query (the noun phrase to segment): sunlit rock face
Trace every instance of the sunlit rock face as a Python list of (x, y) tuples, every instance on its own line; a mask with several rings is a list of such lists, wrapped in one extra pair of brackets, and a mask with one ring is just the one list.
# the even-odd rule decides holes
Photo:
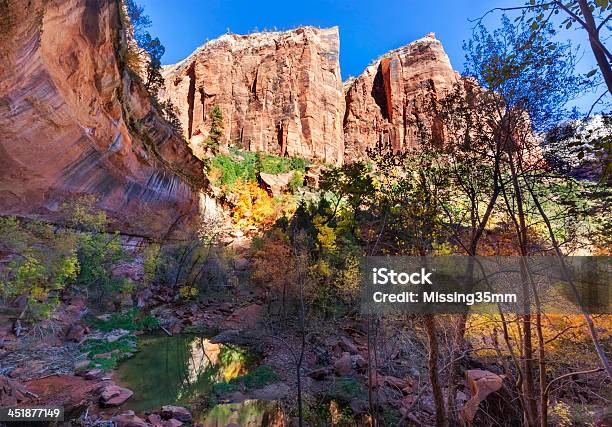
[(165, 68), (166, 90), (165, 97), (171, 100), (177, 108), (185, 135), (196, 149), (208, 138), (212, 124), (210, 112), (215, 105), (222, 111), (224, 126), (223, 144), (237, 146), (250, 150), (319, 160), (335, 164), (343, 161), (343, 131), (344, 99), (339, 64), (339, 36), (337, 27), (326, 29), (303, 27), (285, 32), (267, 32), (244, 35), (228, 34), (207, 43), (182, 62)]
[(119, 52), (125, 44), (120, 27), (119, 2), (111, 0), (10, 0), (0, 2), (0, 152), (0, 213), (58, 218), (62, 202), (76, 195), (87, 194), (97, 196), (99, 205), (120, 230), (146, 235), (163, 235), (173, 226), (189, 223), (198, 216), (198, 196), (194, 188), (204, 185), (202, 164), (152, 107), (142, 86), (134, 81), (120, 67)]
[(366, 156), (366, 149), (380, 145), (396, 150), (405, 150), (419, 145), (417, 131), (421, 125), (428, 129), (434, 138), (443, 139), (442, 125), (431, 111), (431, 105), (451, 91), (460, 77), (453, 69), (440, 41), (436, 39), (434, 34), (430, 34), (405, 46), (387, 53), (367, 67), (361, 75), (345, 82), (344, 88), (346, 96), (346, 112), (344, 119), (345, 152), (347, 161), (362, 159)]

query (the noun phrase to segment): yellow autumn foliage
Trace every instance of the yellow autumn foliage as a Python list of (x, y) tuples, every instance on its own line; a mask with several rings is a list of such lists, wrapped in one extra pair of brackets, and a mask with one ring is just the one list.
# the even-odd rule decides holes
[(260, 227), (269, 226), (281, 216), (292, 214), (295, 209), (293, 201), (288, 197), (284, 197), (276, 198), (272, 196), (255, 182), (245, 182), (238, 178), (231, 190), (236, 200), (232, 210), (232, 217), (235, 223), (242, 226), (254, 225)]

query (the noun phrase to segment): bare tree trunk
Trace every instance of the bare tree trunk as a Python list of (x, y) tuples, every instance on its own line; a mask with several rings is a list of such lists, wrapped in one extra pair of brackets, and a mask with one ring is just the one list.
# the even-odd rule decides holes
[[(306, 343), (305, 305), (304, 300), (304, 278), (302, 260), (298, 246), (297, 238), (297, 234), (294, 228), (293, 237), (293, 255), (298, 274), (297, 274), (299, 290), (299, 301), (300, 305), (299, 314), (299, 320), (301, 339), (299, 356), (296, 361), (297, 398), (299, 427), (303, 427), (303, 411), (302, 398), (301, 375), (301, 371), (303, 362)], [(285, 293), (286, 283), (283, 287), (283, 314), (284, 316)]]
[(584, 21), (588, 28), (584, 28), (588, 31), (590, 45), (599, 68), (602, 73), (605, 82), (608, 88), (608, 92), (612, 94), (612, 68), (604, 50), (602, 48), (603, 44), (599, 36), (599, 31), (597, 28), (592, 12), (587, 1), (585, 0), (577, 0), (581, 11), (584, 17)]
[(542, 328), (542, 317), (539, 308), (536, 317), (536, 328), (538, 339), (538, 359), (539, 377), (540, 399), (540, 423), (541, 427), (548, 427), (548, 419), (547, 396), (544, 392), (547, 384), (546, 379), (546, 365), (544, 344), (545, 345)]
[(444, 398), (441, 385), (440, 383), (438, 363), (439, 351), (435, 323), (435, 316), (431, 314), (425, 314), (424, 319), (425, 327), (428, 339), (429, 350), (428, 355), (428, 370), (434, 399), (436, 415), (436, 426), (441, 427), (447, 426), (445, 406)]
[[(521, 279), (523, 286), (523, 309), (524, 313), (522, 317), (522, 356), (523, 378), (522, 385), (525, 405), (524, 409), (526, 420), (529, 426), (536, 427), (538, 416), (533, 374), (533, 362), (532, 327), (527, 267), (522, 259), (520, 264), (521, 274)], [(513, 153), (509, 151), (508, 156), (513, 190), (516, 198), (516, 218), (512, 212), (509, 212), (515, 224), (521, 257), (527, 256), (527, 230), (523, 195), (518, 180), (517, 170), (514, 162)]]
[(368, 318), (367, 345), (368, 365), (368, 401), (372, 427), (377, 427), (378, 423), (376, 411), (376, 405), (375, 398), (373, 394), (374, 382), (374, 378), (377, 374), (377, 367), (373, 353), (372, 338), (372, 331), (373, 327), (372, 316), (371, 312)]
[[(528, 189), (531, 195), (535, 205), (547, 228), (552, 244), (556, 254), (559, 259), (564, 277), (568, 282), (575, 298), (580, 302), (580, 296), (575, 284), (573, 281), (565, 263), (564, 258), (548, 217), (534, 192), (532, 187), (528, 184)], [(584, 309), (580, 303), (579, 305), (583, 316), (587, 325), (594, 347), (603, 367), (607, 374), (608, 378), (612, 380), (612, 367), (600, 343), (595, 326), (591, 317)]]
[(459, 377), (460, 354), (463, 348), (464, 344), (465, 328), (468, 317), (467, 313), (463, 314), (460, 314), (456, 320), (452, 346), (451, 356), (447, 385), (448, 394), (447, 397), (447, 416), (448, 420), (451, 425), (456, 425), (459, 423), (458, 410), (456, 402), (456, 384)]

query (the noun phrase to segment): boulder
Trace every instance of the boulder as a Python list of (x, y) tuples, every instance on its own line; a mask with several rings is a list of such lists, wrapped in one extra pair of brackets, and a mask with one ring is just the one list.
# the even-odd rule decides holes
[(118, 406), (122, 404), (130, 398), (134, 393), (129, 389), (120, 387), (114, 384), (110, 384), (103, 387), (101, 391), (99, 400), (102, 406), (107, 407), (114, 406)]
[(357, 368), (362, 370), (367, 368), (368, 364), (367, 360), (362, 356), (359, 354), (352, 356), (352, 359), (353, 363)]
[(183, 425), (183, 422), (173, 418), (171, 418), (171, 419), (163, 421), (163, 424), (161, 424), (165, 427), (179, 427)]
[(263, 306), (258, 304), (252, 304), (235, 310), (224, 322), (224, 327), (232, 329), (254, 329), (261, 322), (262, 316)]
[(114, 342), (127, 335), (131, 332), (128, 331), (123, 329), (118, 329), (114, 330), (108, 335), (106, 337), (107, 342)]
[(65, 337), (67, 341), (81, 342), (90, 331), (89, 327), (80, 322), (75, 322), (69, 326), (66, 332)]
[(315, 369), (309, 372), (307, 375), (309, 377), (319, 381), (324, 380), (325, 378), (333, 373), (333, 369), (330, 367), (323, 367), (321, 368)]
[(290, 181), (293, 177), (294, 173), (293, 171), (285, 173), (277, 174), (269, 174), (261, 172), (259, 175), (262, 183), (267, 190), (274, 196), (279, 196), (288, 190)]
[(285, 398), (289, 393), (289, 387), (286, 383), (278, 382), (276, 383), (270, 384), (262, 388), (254, 390), (250, 393), (253, 399), (270, 401), (280, 400)]
[(461, 417), (467, 424), (471, 424), (478, 409), (480, 403), (486, 399), (491, 394), (501, 389), (503, 382), (503, 377), (489, 371), (477, 369), (475, 370), (468, 370), (466, 373), (466, 381), (471, 391), (472, 396), (465, 404), (461, 412)]
[(361, 399), (357, 398), (354, 398), (350, 400), (349, 405), (353, 413), (353, 414), (358, 415), (365, 413), (368, 407), (368, 403), (365, 401)]
[(134, 413), (133, 411), (127, 411), (112, 418), (112, 421), (114, 421), (116, 427), (148, 427), (148, 424)]
[(163, 425), (163, 423), (161, 417), (157, 414), (149, 414), (147, 417), (147, 422), (153, 426), (154, 427), (159, 427)]
[(80, 371), (85, 370), (90, 367), (91, 363), (92, 363), (90, 360), (86, 359), (85, 360), (81, 360), (76, 362), (74, 366), (74, 368), (76, 371)]
[(132, 281), (137, 282), (143, 279), (144, 275), (144, 264), (141, 262), (123, 262), (116, 265), (112, 268), (112, 275), (115, 277), (120, 277), (129, 279)]
[(306, 168), (306, 172), (304, 176), (305, 184), (309, 187), (315, 190), (319, 188), (319, 183), (322, 173), (327, 169), (323, 169), (320, 165), (312, 165)]
[(339, 341), (338, 344), (342, 350), (354, 355), (354, 354), (358, 354), (358, 350), (352, 340), (344, 336), (342, 336)]
[(350, 353), (344, 352), (340, 357), (333, 362), (334, 371), (337, 375), (342, 376), (346, 375), (350, 373), (352, 369), (352, 362)]
[(104, 371), (100, 369), (90, 369), (92, 370), (87, 370), (77, 373), (77, 375), (81, 376), (86, 379), (89, 380), (99, 379), (103, 377)]
[(182, 422), (191, 422), (192, 416), (190, 412), (186, 408), (179, 406), (170, 405), (166, 405), (162, 407), (160, 415), (164, 419), (168, 420), (173, 419), (178, 420)]

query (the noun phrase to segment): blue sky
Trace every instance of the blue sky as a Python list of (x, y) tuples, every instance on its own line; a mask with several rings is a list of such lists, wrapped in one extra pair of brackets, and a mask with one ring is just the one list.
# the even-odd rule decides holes
[[(455, 69), (462, 72), (464, 59), (462, 48), (463, 41), (469, 39), (473, 24), (467, 20), (479, 17), (495, 6), (511, 6), (523, 4), (521, 0), (381, 0), (305, 0), (301, 1), (275, 0), (180, 0), (175, 1), (155, 0), (136, 0), (143, 6), (153, 22), (151, 33), (159, 38), (166, 48), (163, 63), (168, 64), (180, 61), (209, 39), (213, 39), (229, 31), (240, 35), (257, 30), (272, 29), (283, 30), (305, 25), (328, 27), (337, 25), (340, 29), (340, 65), (343, 78), (360, 74), (371, 61), (388, 51), (406, 44), (431, 32), (435, 32), (437, 37), (443, 44)], [(580, 68), (585, 72), (590, 70), (592, 62), (592, 53), (587, 49)], [(578, 32), (569, 32), (563, 35), (586, 47)], [(576, 104), (587, 109), (593, 96), (587, 96)], [(492, 26), (498, 22), (499, 13), (486, 20)]]

